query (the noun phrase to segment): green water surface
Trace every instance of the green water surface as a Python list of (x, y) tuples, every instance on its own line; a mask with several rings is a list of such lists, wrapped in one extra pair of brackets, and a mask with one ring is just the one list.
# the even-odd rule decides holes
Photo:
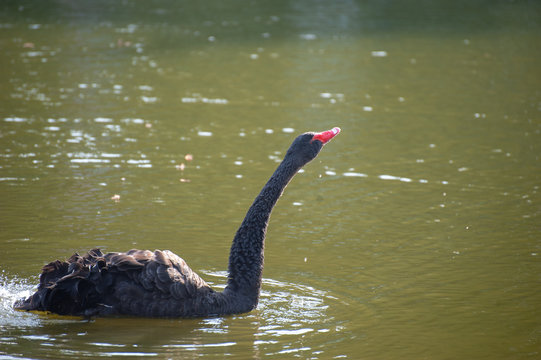
[[(0, 280), (0, 358), (62, 359), (111, 357), (173, 359), (195, 358), (410, 359), (537, 359), (541, 357), (541, 3), (534, 1), (124, 1), (5, 1), (0, 4)], [(306, 131), (322, 131), (338, 125), (343, 131), (289, 185), (274, 211), (267, 236), (262, 296), (258, 309), (248, 314), (208, 319), (157, 319), (113, 318), (89, 320), (16, 312), (10, 307), (14, 300), (29, 294), (38, 282), (39, 269), (47, 262), (96, 247), (109, 251), (171, 249), (218, 290), (225, 284), (230, 242), (246, 211), (296, 135)]]

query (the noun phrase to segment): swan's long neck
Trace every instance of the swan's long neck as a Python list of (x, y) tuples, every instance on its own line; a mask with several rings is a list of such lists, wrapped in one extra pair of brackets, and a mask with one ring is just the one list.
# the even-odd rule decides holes
[(224, 293), (242, 300), (248, 311), (256, 307), (258, 301), (261, 284), (264, 255), (264, 242), (268, 223), (272, 210), (288, 183), (301, 167), (295, 166), (286, 157), (273, 174), (254, 201), (247, 213), (233, 240), (229, 261), (229, 274), (228, 283)]

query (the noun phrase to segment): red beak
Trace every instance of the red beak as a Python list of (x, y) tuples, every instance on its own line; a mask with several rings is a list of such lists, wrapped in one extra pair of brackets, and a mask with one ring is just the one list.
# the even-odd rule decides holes
[(318, 133), (317, 133), (313, 136), (312, 141), (314, 140), (318, 140), (325, 144), (338, 134), (341, 130), (339, 127), (334, 127), (333, 129)]

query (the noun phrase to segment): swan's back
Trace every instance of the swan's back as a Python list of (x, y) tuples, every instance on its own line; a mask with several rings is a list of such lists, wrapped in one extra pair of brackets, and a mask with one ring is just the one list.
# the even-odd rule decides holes
[(168, 250), (163, 251), (131, 250), (125, 253), (110, 253), (104, 254), (98, 249), (93, 249), (83, 256), (76, 253), (66, 261), (56, 260), (43, 267), (38, 291), (26, 300), (21, 300), (15, 304), (15, 309), (48, 311), (64, 315), (82, 315), (86, 316), (123, 314), (141, 316), (193, 316), (208, 315), (208, 309), (217, 306), (218, 297), (208, 284), (189, 268), (183, 259)]

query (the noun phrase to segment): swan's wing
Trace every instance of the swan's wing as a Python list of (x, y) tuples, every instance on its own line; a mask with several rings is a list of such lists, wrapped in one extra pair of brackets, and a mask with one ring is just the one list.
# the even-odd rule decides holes
[(183, 259), (170, 251), (166, 250), (165, 251), (157, 250), (153, 252), (146, 250), (137, 250), (133, 249), (125, 253), (109, 253), (104, 256), (108, 267), (108, 271), (118, 273), (126, 273), (130, 279), (139, 284), (146, 290), (151, 292), (173, 297), (179, 300), (200, 296), (212, 291), (209, 285), (190, 268)]
[(194, 272), (190, 268), (182, 258), (169, 251), (130, 250), (126, 253), (113, 253), (105, 255), (107, 270), (105, 277), (110, 276), (114, 278), (113, 285), (108, 287), (109, 292), (103, 296), (106, 303), (114, 308), (116, 312), (144, 316), (192, 316), (199, 315), (207, 311), (209, 301), (214, 303), (214, 297), (208, 295), (214, 292), (209, 285)]
[(97, 248), (82, 256), (75, 254), (66, 262), (56, 261), (44, 266), (40, 279), (40, 284), (36, 293), (27, 299), (16, 303), (15, 308), (22, 310), (36, 310), (49, 311), (61, 314), (84, 315), (127, 314), (147, 316), (181, 316), (190, 312), (201, 303), (200, 299), (213, 292), (209, 285), (190, 269), (183, 259), (169, 251), (130, 250), (126, 253), (109, 253), (104, 255)]

